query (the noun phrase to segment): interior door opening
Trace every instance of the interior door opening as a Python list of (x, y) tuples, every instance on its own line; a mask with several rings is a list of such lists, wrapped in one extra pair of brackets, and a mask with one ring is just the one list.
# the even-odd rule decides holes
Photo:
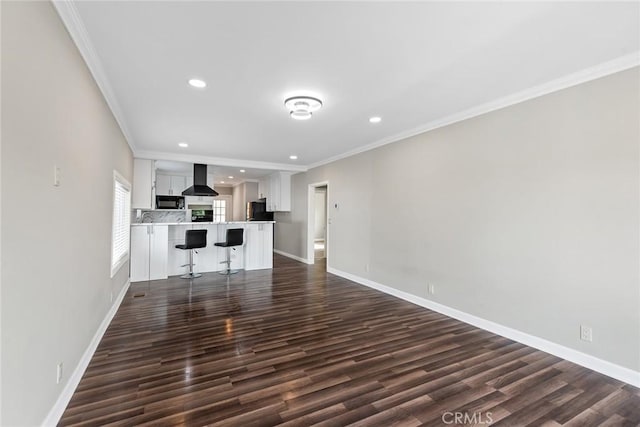
[(309, 185), (308, 194), (308, 220), (307, 243), (307, 264), (325, 264), (325, 269), (328, 264), (330, 251), (330, 231), (328, 227), (330, 223), (328, 204), (329, 196), (329, 189), (328, 182), (322, 182)]
[(326, 241), (327, 219), (327, 189), (326, 185), (321, 187), (316, 187), (314, 197), (315, 195), (314, 230), (314, 261), (326, 259)]

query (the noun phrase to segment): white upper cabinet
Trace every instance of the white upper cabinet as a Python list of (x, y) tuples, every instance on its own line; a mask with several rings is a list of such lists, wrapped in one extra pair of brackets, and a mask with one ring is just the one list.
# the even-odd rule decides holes
[(132, 198), (131, 207), (134, 209), (151, 209), (155, 208), (155, 160), (139, 159), (135, 158), (134, 161), (134, 175), (132, 191)]
[(157, 173), (156, 176), (156, 194), (161, 195), (169, 195), (169, 191), (171, 186), (170, 176), (165, 174)]
[(187, 188), (186, 184), (186, 180), (187, 181), (185, 176), (171, 176), (171, 195), (181, 195), (183, 191)]
[(170, 175), (162, 173), (156, 173), (156, 194), (161, 195), (181, 195), (183, 191), (187, 188), (187, 177), (182, 175)]
[(276, 172), (259, 181), (259, 194), (261, 197), (266, 197), (267, 211), (273, 212), (278, 211), (291, 211), (291, 172)]

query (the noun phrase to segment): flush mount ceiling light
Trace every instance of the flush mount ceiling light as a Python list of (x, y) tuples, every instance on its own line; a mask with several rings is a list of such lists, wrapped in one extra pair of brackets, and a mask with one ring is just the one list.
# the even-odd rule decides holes
[(204, 88), (207, 86), (206, 82), (200, 79), (193, 78), (188, 81), (189, 85), (195, 88)]
[(291, 155), (288, 157), (292, 160), (297, 160), (298, 156), (297, 158), (297, 155)]
[(233, 179), (235, 177), (231, 176), (228, 176), (229, 179)]
[(178, 146), (182, 148), (187, 148), (188, 146), (189, 145), (185, 142), (182, 142), (178, 143)]
[(373, 124), (380, 123), (381, 121), (381, 117), (375, 116), (369, 118), (369, 122)]
[(242, 173), (245, 173), (245, 170), (244, 169), (240, 169), (241, 174)]
[(286, 99), (284, 103), (286, 108), (290, 111), (291, 118), (298, 120), (306, 120), (311, 119), (312, 113), (320, 109), (323, 105), (320, 99), (308, 96), (294, 96)]

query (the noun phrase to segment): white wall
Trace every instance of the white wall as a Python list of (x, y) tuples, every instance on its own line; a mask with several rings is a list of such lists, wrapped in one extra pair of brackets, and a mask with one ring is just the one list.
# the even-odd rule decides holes
[[(128, 262), (110, 279), (110, 254), (114, 168), (131, 182), (132, 176), (132, 154), (86, 66), (50, 2), (2, 2), (2, 63), (1, 232), (2, 402), (3, 411), (0, 425), (33, 426), (43, 422), (112, 305), (111, 295), (117, 296), (128, 279)], [(61, 168), (61, 186), (53, 187), (54, 164)], [(64, 362), (62, 384), (56, 384), (56, 364)]]
[(233, 188), (230, 186), (215, 186), (214, 190), (220, 194), (221, 195), (232, 195), (233, 193)]
[[(429, 132), (292, 176), (293, 205), (291, 214), (276, 216), (276, 249), (306, 259), (308, 184), (329, 181), (330, 248), (328, 266), (465, 312), (640, 372), (639, 186), (639, 68), (634, 68)], [(592, 344), (579, 339), (579, 325), (592, 326), (594, 337)], [(427, 295), (427, 282), (435, 284), (436, 295)]]
[(245, 182), (233, 187), (233, 221), (246, 221), (246, 206), (248, 202), (257, 200), (258, 184), (255, 182)]
[(245, 198), (245, 187), (244, 183), (242, 183), (233, 187), (233, 221), (244, 221), (246, 214), (246, 207), (243, 208), (243, 202)]
[(245, 182), (245, 208), (246, 206), (246, 202), (250, 202), (259, 200), (258, 199), (258, 183), (256, 182)]

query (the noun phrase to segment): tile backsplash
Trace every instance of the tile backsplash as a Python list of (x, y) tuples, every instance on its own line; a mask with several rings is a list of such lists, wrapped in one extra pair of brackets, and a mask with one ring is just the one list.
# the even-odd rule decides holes
[(133, 210), (131, 223), (165, 223), (186, 222), (186, 211), (184, 210), (167, 211), (151, 210)]

